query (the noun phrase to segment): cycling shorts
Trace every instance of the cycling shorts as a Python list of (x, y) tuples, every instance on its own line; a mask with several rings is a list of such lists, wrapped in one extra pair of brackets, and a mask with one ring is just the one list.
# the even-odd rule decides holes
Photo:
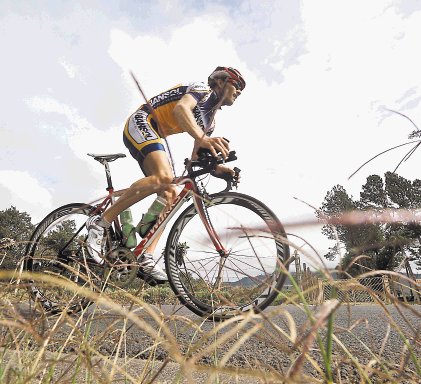
[(129, 117), (125, 125), (123, 136), (123, 141), (125, 145), (134, 159), (137, 160), (144, 174), (143, 162), (148, 154), (154, 151), (165, 150), (162, 140), (158, 133), (157, 123), (153, 119), (151, 114), (149, 113), (147, 105), (142, 106), (134, 113)]

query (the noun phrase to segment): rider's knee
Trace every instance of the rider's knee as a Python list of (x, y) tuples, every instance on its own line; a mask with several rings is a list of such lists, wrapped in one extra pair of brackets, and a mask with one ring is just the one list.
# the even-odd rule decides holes
[(159, 187), (165, 189), (170, 188), (170, 186), (172, 183), (174, 178), (172, 175), (164, 174), (159, 174), (161, 175), (157, 175), (153, 176), (154, 180), (154, 183)]
[(174, 179), (172, 175), (164, 174), (160, 174), (162, 175), (155, 175), (155, 178), (154, 183), (155, 181), (157, 188), (158, 186), (158, 191), (157, 191), (160, 196), (164, 197), (167, 202), (169, 203), (173, 201), (177, 195), (178, 193), (176, 186), (176, 185), (173, 184), (173, 179)]
[(165, 200), (169, 203), (173, 201), (176, 197), (178, 194), (178, 192), (177, 188), (173, 185), (169, 185), (160, 195), (165, 198)]

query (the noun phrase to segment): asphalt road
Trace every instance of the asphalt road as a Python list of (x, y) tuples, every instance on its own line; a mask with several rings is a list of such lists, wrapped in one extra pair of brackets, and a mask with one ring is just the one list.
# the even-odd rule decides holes
[[(211, 366), (224, 360), (225, 366), (236, 368), (273, 370), (285, 374), (291, 367), (299, 355), (299, 351), (292, 349), (293, 343), (282, 334), (282, 330), (290, 334), (292, 329), (296, 329), (297, 338), (307, 336), (310, 325), (302, 306), (287, 305), (279, 307), (270, 307), (264, 313), (270, 320), (259, 318), (249, 322), (237, 322), (222, 324), (216, 324), (199, 318), (184, 307), (163, 305), (159, 307), (155, 307), (155, 311), (176, 340), (176, 347), (183, 353), (198, 357), (197, 363)], [(387, 367), (398, 367), (404, 359), (406, 350), (401, 335), (413, 336), (421, 331), (421, 305), (413, 305), (408, 309), (397, 310), (392, 304), (383, 308), (378, 305), (363, 305), (341, 306), (336, 310), (334, 318), (334, 333), (339, 340), (333, 344), (333, 359), (335, 367), (348, 382), (358, 382), (358, 369), (346, 358), (345, 348), (364, 365), (374, 357), (380, 354)], [(119, 315), (93, 305), (85, 319), (93, 320), (88, 322), (80, 321), (77, 327), (94, 349), (105, 356), (130, 357), (143, 360), (150, 358), (152, 353), (155, 361), (165, 361), (169, 355), (167, 348), (162, 345), (156, 345), (154, 334), (159, 333), (160, 326), (145, 309), (139, 308), (135, 310), (136, 316), (140, 319), (139, 323), (125, 322)], [(72, 330), (67, 321), (55, 326), (47, 348), (52, 352), (63, 347), (63, 340), (66, 340), (65, 353), (73, 353), (80, 348), (80, 339), (69, 335)], [(306, 360), (301, 372), (320, 379), (320, 374)], [(309, 354), (322, 365), (322, 358), (313, 342)], [(48, 332), (55, 323), (51, 320), (44, 320), (43, 325), (44, 332)], [(27, 310), (22, 310), (23, 315), (34, 323), (33, 313)], [(148, 330), (142, 330), (139, 324), (150, 325), (152, 333), (148, 334)], [(414, 363), (408, 362), (404, 371), (414, 370)], [(117, 346), (124, 332), (124, 342), (117, 353)], [(420, 340), (418, 346), (414, 346), (416, 355), (420, 356)], [(205, 348), (214, 345), (215, 339), (224, 341), (215, 347)], [(318, 308), (311, 307), (312, 313), (317, 313)], [(252, 335), (255, 326), (259, 329)], [(216, 332), (217, 326), (222, 328)], [(322, 338), (325, 331), (321, 330)], [(207, 337), (213, 332), (212, 338)]]

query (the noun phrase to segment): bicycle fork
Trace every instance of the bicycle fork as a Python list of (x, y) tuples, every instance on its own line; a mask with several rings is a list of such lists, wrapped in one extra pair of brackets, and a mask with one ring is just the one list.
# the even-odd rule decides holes
[(222, 271), (225, 265), (225, 263), (229, 254), (229, 251), (225, 249), (217, 233), (214, 228), (210, 219), (206, 212), (205, 203), (200, 196), (195, 194), (194, 197), (194, 203), (197, 211), (202, 221), (217, 252), (219, 253), (220, 257), (218, 265), (218, 273), (212, 290), (219, 290), (222, 280)]

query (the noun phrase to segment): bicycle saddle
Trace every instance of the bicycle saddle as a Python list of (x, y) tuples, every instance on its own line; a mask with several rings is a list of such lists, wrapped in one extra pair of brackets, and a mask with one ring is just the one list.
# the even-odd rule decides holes
[(126, 155), (121, 153), (113, 154), (96, 154), (88, 153), (88, 155), (94, 157), (94, 159), (100, 162), (104, 161), (111, 162), (119, 158), (123, 158), (127, 156)]

